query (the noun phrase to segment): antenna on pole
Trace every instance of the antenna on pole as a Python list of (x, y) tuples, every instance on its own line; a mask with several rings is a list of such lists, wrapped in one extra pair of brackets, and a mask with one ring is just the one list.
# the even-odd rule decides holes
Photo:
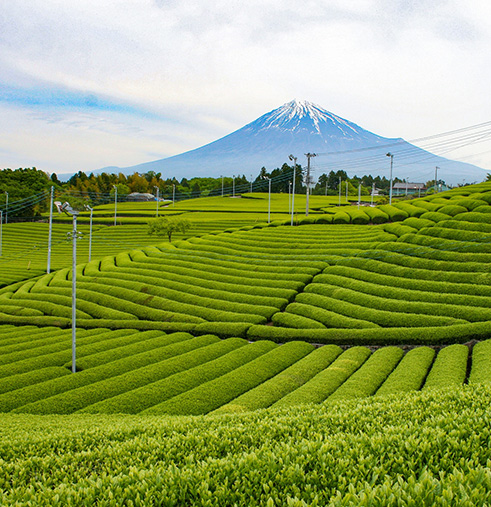
[(307, 185), (306, 196), (306, 216), (308, 216), (309, 212), (309, 203), (310, 183), (310, 160), (311, 158), (316, 156), (316, 154), (314, 153), (306, 153), (305, 155), (307, 158), (307, 170), (306, 181)]

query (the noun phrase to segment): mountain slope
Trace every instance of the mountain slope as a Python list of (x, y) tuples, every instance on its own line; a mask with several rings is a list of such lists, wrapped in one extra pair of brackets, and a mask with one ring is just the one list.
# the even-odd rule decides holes
[(389, 177), (387, 152), (394, 154), (394, 177), (426, 182), (434, 177), (435, 165), (440, 167), (439, 177), (451, 184), (485, 180), (486, 171), (475, 166), (438, 157), (399, 138), (386, 138), (372, 133), (310, 102), (293, 100), (253, 121), (242, 128), (218, 140), (196, 149), (171, 157), (124, 168), (110, 168), (128, 174), (151, 171), (160, 172), (167, 176), (185, 177), (230, 175), (235, 174), (256, 175), (263, 166), (271, 170), (287, 162), (289, 154), (297, 155), (299, 164), (305, 165), (305, 153), (310, 152), (319, 154), (314, 166), (314, 176), (333, 170), (343, 169), (351, 176), (369, 174)]

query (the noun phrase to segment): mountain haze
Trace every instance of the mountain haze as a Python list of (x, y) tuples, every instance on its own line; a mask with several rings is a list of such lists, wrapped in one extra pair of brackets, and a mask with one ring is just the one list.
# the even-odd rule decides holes
[(319, 155), (313, 160), (313, 178), (333, 170), (345, 170), (349, 176), (369, 174), (389, 177), (390, 162), (385, 153), (390, 151), (394, 156), (393, 176), (423, 182), (434, 178), (435, 166), (439, 166), (438, 177), (450, 184), (485, 180), (486, 170), (473, 165), (455, 161), (434, 155), (399, 138), (388, 138), (377, 135), (310, 102), (293, 100), (253, 121), (233, 133), (201, 147), (172, 157), (123, 168), (112, 167), (101, 170), (129, 174), (136, 172), (143, 173), (150, 171), (160, 172), (165, 177), (188, 178), (198, 176), (243, 175), (257, 175), (263, 166), (269, 171), (282, 166), (285, 162), (289, 163), (288, 156), (292, 154), (297, 157), (299, 164), (306, 166), (305, 152)]

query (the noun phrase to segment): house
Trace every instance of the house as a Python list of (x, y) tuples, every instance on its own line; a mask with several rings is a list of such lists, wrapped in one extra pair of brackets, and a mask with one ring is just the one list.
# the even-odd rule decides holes
[(138, 201), (142, 202), (155, 201), (156, 199), (155, 195), (154, 195), (150, 193), (144, 193), (135, 192), (128, 194), (126, 198), (127, 201)]
[(426, 185), (423, 183), (399, 182), (392, 185), (392, 192), (393, 196), (421, 194), (427, 191)]

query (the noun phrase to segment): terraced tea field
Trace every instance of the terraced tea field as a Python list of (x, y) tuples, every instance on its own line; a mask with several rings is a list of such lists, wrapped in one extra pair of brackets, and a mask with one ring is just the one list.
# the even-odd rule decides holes
[(248, 342), (240, 338), (220, 339), (214, 335), (193, 336), (183, 332), (166, 334), (156, 330), (150, 331), (96, 329), (79, 331), (77, 339), (77, 374), (71, 374), (71, 335), (69, 331), (53, 328), (1, 326), (0, 334), (0, 411), (37, 414), (105, 413), (189, 415), (235, 413), (270, 407), (291, 407), (307, 403), (325, 403), (439, 388), (491, 382), (491, 339), (474, 345), (471, 356), (467, 345), (454, 344), (437, 351), (429, 347), (416, 347), (405, 353), (402, 348), (393, 346), (380, 348), (373, 352), (367, 347), (357, 346), (344, 350), (335, 344), (316, 348), (305, 342), (290, 342), (281, 346), (269, 341)]

